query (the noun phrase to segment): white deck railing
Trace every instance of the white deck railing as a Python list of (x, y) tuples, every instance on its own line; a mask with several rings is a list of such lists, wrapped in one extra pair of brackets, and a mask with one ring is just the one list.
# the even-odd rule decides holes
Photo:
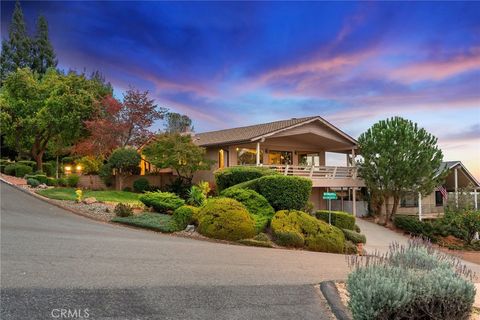
[[(270, 168), (281, 172), (285, 175), (299, 176), (306, 177), (312, 179), (357, 179), (357, 167), (337, 166), (304, 166), (282, 165), (259, 165), (262, 167)], [(242, 166), (257, 166), (255, 165), (239, 165)]]

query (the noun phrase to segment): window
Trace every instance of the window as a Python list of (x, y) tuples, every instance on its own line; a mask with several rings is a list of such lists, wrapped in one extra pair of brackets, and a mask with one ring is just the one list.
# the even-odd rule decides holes
[(315, 153), (316, 154), (300, 154), (299, 157), (299, 164), (303, 166), (312, 166), (310, 165), (319, 166), (320, 164), (320, 159), (319, 155)]
[[(238, 165), (255, 165), (256, 163), (256, 149), (241, 148), (237, 148), (237, 159)], [(260, 163), (263, 163), (263, 150), (260, 150)]]
[(441, 192), (439, 191), (435, 191), (435, 202), (436, 206), (443, 206), (443, 196)]
[(219, 166), (217, 167), (222, 168), (226, 167), (225, 166), (225, 161), (223, 160), (225, 160), (224, 156), (225, 158), (225, 153), (223, 149), (220, 149), (218, 155), (219, 159), (218, 162)]
[(268, 154), (268, 164), (275, 165), (291, 165), (292, 163), (292, 152), (286, 151), (269, 151)]
[(401, 207), (418, 207), (418, 194), (411, 192), (409, 193), (408, 193), (401, 199), (400, 204)]

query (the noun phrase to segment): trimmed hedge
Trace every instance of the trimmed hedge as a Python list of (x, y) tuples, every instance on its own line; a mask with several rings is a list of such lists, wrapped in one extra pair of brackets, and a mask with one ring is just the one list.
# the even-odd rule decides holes
[(133, 189), (135, 192), (142, 193), (149, 190), (150, 189), (150, 185), (149, 181), (145, 178), (139, 178), (133, 182)]
[(345, 238), (341, 230), (315, 218), (304, 212), (296, 210), (281, 210), (276, 213), (271, 222), (272, 231), (276, 242), (281, 245), (292, 247), (304, 247), (313, 251), (344, 253)]
[(407, 216), (396, 215), (393, 221), (395, 226), (411, 234), (412, 235), (423, 235), (425, 231), (425, 228), (427, 228), (424, 223), (417, 218), (413, 217)]
[(33, 178), (28, 178), (27, 181), (27, 185), (31, 186), (32, 187), (38, 187), (40, 184), (41, 183), (37, 180)]
[(269, 223), (275, 212), (273, 208), (263, 196), (253, 190), (245, 189), (234, 188), (230, 188), (226, 190), (220, 194), (225, 197), (234, 199), (238, 201), (244, 205), (247, 209), (251, 215), (255, 222), (255, 227), (257, 232), (261, 232), (266, 228)]
[[(331, 211), (331, 224), (336, 227), (342, 229), (356, 230), (355, 229), (355, 218), (353, 215), (346, 212), (340, 211)], [(329, 211), (327, 210), (320, 210), (315, 213), (315, 214), (317, 218), (327, 222), (328, 224), (329, 218)]]
[(275, 170), (264, 167), (240, 167), (231, 167), (220, 169), (215, 171), (215, 181), (217, 186), (217, 190), (220, 192), (230, 187), (246, 181), (252, 180), (268, 175), (275, 175), (279, 173)]
[(55, 178), (48, 177), (46, 183), (47, 186), (57, 186), (58, 184), (58, 180)]
[(21, 160), (16, 162), (18, 164), (25, 165), (31, 167), (32, 169), (36, 169), (36, 163), (35, 161), (27, 160)]
[(172, 217), (175, 222), (178, 226), (179, 230), (181, 230), (185, 229), (188, 225), (192, 223), (195, 217), (199, 210), (197, 207), (187, 205), (183, 205), (175, 210)]
[(39, 184), (47, 184), (48, 180), (47, 176), (42, 174), (38, 174), (30, 175), (30, 174), (25, 176), (26, 179), (32, 178), (37, 180), (41, 183)]
[(75, 174), (71, 174), (69, 175), (68, 175), (66, 179), (67, 179), (67, 184), (68, 186), (73, 188), (77, 187), (79, 180), (79, 176)]
[(212, 238), (237, 241), (238, 240), (252, 238), (255, 234), (255, 224), (245, 206), (233, 199), (227, 198), (210, 198), (200, 210), (198, 216), (199, 224), (197, 229), (199, 233), (208, 237)]
[(361, 243), (365, 244), (366, 242), (366, 236), (362, 234), (352, 230), (346, 229), (341, 229), (346, 239), (354, 243), (355, 244)]
[(147, 192), (140, 196), (139, 200), (148, 207), (153, 208), (156, 212), (161, 213), (171, 213), (178, 208), (184, 205), (185, 201), (173, 193), (167, 192)]
[(6, 166), (4, 170), (5, 174), (9, 175), (23, 178), (24, 176), (32, 173), (33, 172), (33, 168), (27, 165), (18, 163), (14, 163), (16, 164), (11, 164)]

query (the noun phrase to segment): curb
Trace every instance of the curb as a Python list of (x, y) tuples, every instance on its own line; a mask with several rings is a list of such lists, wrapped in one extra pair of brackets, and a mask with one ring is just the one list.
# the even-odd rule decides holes
[(34, 192), (31, 192), (8, 181), (0, 177), (0, 181), (24, 193), (34, 197), (40, 200), (57, 207), (75, 214), (98, 222), (107, 223), (109, 223), (103, 220), (73, 209), (69, 207), (63, 206), (55, 201), (42, 196)]
[(325, 281), (320, 283), (320, 289), (323, 295), (327, 301), (333, 313), (338, 320), (352, 320), (351, 316), (350, 316), (346, 307), (342, 302), (337, 289), (335, 285), (334, 281)]

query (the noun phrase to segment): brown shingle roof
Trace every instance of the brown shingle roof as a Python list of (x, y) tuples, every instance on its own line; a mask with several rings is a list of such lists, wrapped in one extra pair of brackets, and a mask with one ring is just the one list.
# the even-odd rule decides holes
[(295, 118), (267, 123), (247, 126), (215, 131), (200, 133), (196, 134), (194, 138), (195, 143), (202, 146), (216, 145), (234, 143), (249, 141), (257, 137), (261, 136), (299, 124), (320, 117), (314, 116), (313, 117)]

